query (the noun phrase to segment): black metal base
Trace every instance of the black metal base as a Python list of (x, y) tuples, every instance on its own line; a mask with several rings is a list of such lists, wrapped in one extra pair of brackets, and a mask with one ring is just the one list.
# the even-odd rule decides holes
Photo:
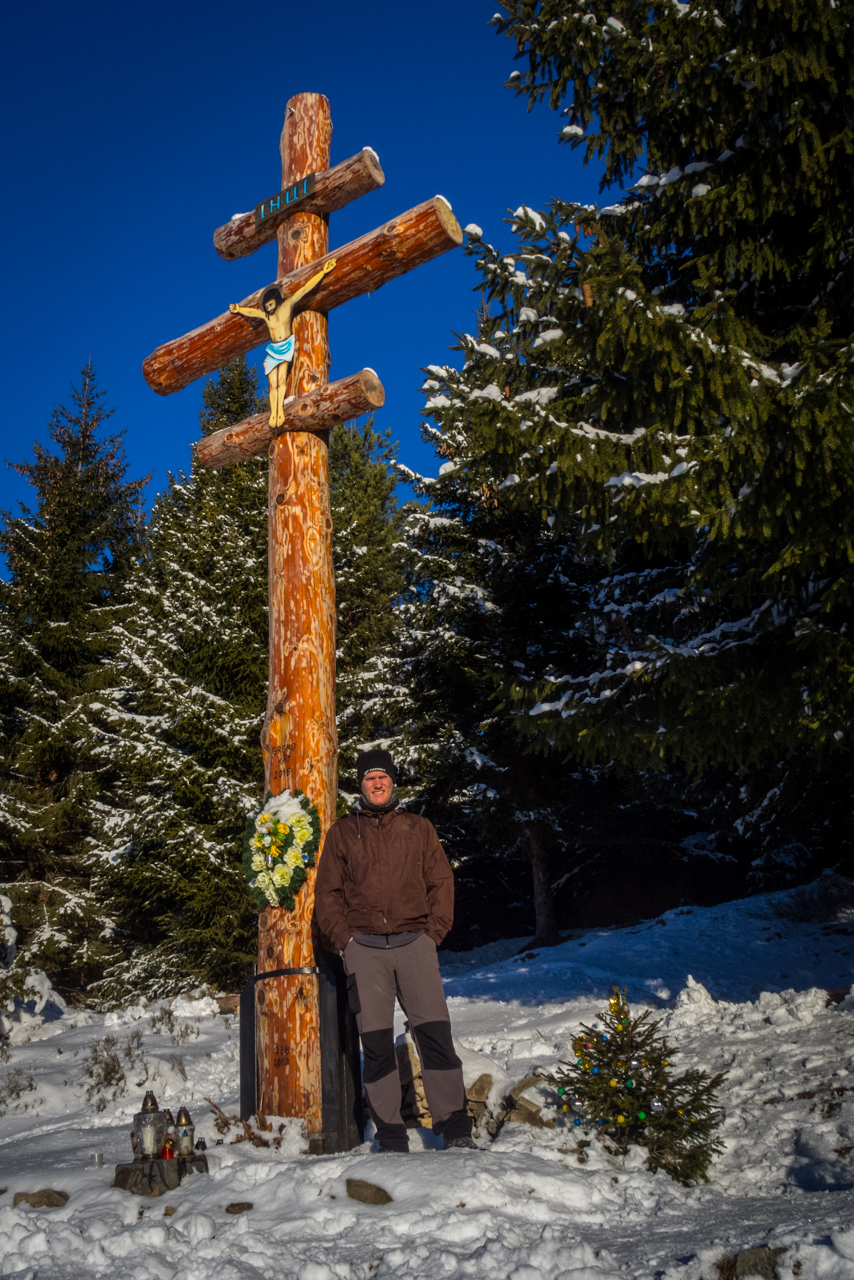
[[(319, 1006), (322, 1100), (321, 1104), (323, 1133), (310, 1136), (310, 1152), (317, 1154), (333, 1154), (348, 1151), (361, 1144), (364, 1133), (360, 1047), (355, 1018), (348, 1005), (343, 964), (338, 956), (322, 952), (316, 970), (319, 987)], [(275, 976), (285, 979), (291, 974), (307, 970), (281, 970), (254, 976), (247, 981), (240, 994), (240, 1117), (247, 1121), (257, 1110), (256, 1011), (255, 986), (257, 981)]]

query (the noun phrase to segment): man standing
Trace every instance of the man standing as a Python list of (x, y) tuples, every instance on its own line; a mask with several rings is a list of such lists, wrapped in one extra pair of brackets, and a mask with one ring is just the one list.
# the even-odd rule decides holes
[(314, 889), (317, 925), (341, 952), (347, 977), (348, 997), (358, 1025), (364, 1056), (364, 1084), (381, 1151), (408, 1152), (408, 1136), (401, 1117), (401, 1087), (394, 1044), (393, 1020), (396, 995), (405, 1013), (418, 1048), (426, 1097), (435, 1133), (443, 1135), (445, 1148), (475, 1148), (468, 1118), (461, 1063), (454, 1050), (447, 1007), (438, 966), (437, 948), (453, 922), (453, 875), (432, 823), (398, 805), (392, 798), (398, 772), (388, 751), (370, 750), (359, 755), (356, 766), (362, 796), (351, 814), (335, 823), (326, 837)]

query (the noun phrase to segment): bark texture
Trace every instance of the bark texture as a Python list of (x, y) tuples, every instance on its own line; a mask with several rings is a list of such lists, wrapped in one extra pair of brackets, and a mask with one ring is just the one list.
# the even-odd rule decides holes
[[(303, 301), (301, 314), (324, 315), (331, 309), (376, 289), (462, 243), (462, 231), (447, 202), (439, 195), (334, 252), (336, 266)], [(143, 363), (143, 373), (150, 387), (163, 396), (177, 391), (269, 340), (266, 323), (226, 312), (201, 327), (156, 349)], [(314, 221), (328, 238), (327, 222), (317, 215), (295, 212), (279, 230), (280, 248), (278, 286), (285, 297), (293, 293), (317, 271), (328, 254), (324, 251), (316, 260), (308, 256), (308, 237), (313, 244), (318, 235), (306, 225)], [(241, 302), (243, 307), (257, 307), (266, 285)], [(319, 385), (320, 377), (306, 386), (307, 390)], [(289, 251), (282, 256), (283, 242)]]
[[(328, 477), (328, 433), (285, 432), (269, 444), (269, 560), (270, 658), (267, 712), (262, 737), (267, 788), (275, 795), (287, 788), (303, 790), (319, 810), (323, 838), (335, 817), (337, 786), (337, 739), (335, 715), (335, 601)], [(322, 1095), (317, 977), (309, 973), (257, 982), (258, 1105), (265, 1114), (305, 1118), (310, 1150), (322, 1151)], [(328, 101), (320, 94), (298, 94), (288, 102), (281, 142), (283, 188), (307, 174), (328, 168), (332, 127)], [(258, 971), (315, 965), (312, 931), (314, 873), (310, 874), (293, 911), (265, 910), (259, 921)], [(329, 357), (326, 314), (305, 309), (294, 320), (295, 350), (288, 390), (296, 398), (318, 390), (328, 382)], [(312, 272), (328, 248), (328, 223), (318, 214), (295, 212), (279, 231), (279, 276), (288, 277)]]
[(536, 830), (530, 829), (528, 833), (528, 849), (532, 872), (536, 936), (528, 947), (557, 945), (562, 941), (557, 925), (546, 851)]
[[(325, 215), (382, 186), (385, 179), (378, 157), (369, 147), (316, 177), (314, 193), (298, 205), (299, 212)], [(223, 259), (232, 260), (249, 255), (276, 238), (278, 226), (293, 213), (285, 209), (279, 219), (268, 219), (256, 232), (254, 211), (238, 215), (215, 231), (213, 237), (214, 246)]]
[(211, 471), (246, 460), (267, 451), (273, 439), (285, 432), (328, 430), (339, 422), (351, 420), (382, 406), (384, 402), (384, 390), (374, 371), (366, 369), (350, 377), (321, 387), (285, 406), (286, 419), (282, 426), (270, 428), (268, 412), (257, 414), (237, 424), (216, 432), (196, 443), (195, 448), (197, 459), (203, 467)]

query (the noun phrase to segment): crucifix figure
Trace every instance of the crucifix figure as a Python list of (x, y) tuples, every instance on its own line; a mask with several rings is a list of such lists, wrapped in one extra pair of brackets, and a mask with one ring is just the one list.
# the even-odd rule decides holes
[(238, 304), (230, 304), (229, 312), (251, 319), (263, 319), (267, 324), (271, 341), (267, 346), (263, 367), (269, 383), (270, 416), (269, 427), (281, 427), (285, 421), (284, 405), (287, 387), (288, 365), (293, 360), (295, 343), (292, 328), (292, 317), (297, 303), (315, 287), (336, 266), (336, 258), (329, 258), (319, 272), (293, 294), (284, 298), (278, 286), (272, 286), (265, 290), (261, 299), (261, 309), (254, 307), (243, 307)]
[[(264, 216), (239, 214), (213, 234), (219, 256), (232, 261), (278, 239), (278, 262), (275, 280), (193, 331), (158, 348), (142, 364), (147, 382), (159, 395), (173, 393), (267, 343), (265, 370), (270, 381), (270, 410), (213, 433), (195, 446), (198, 462), (211, 471), (266, 452), (269, 459), (268, 546), (270, 660), (267, 711), (261, 735), (267, 796), (298, 788), (317, 806), (323, 839), (337, 816), (337, 739), (335, 711), (335, 591), (328, 475), (328, 431), (383, 404), (385, 392), (371, 368), (329, 383), (328, 312), (461, 245), (463, 233), (446, 200), (437, 195), (329, 254), (329, 213), (384, 184), (384, 174), (371, 148), (330, 167), (331, 115), (325, 96), (302, 92), (288, 101), (281, 143), (282, 191), (263, 205)], [(296, 1116), (304, 1121), (310, 1150), (330, 1153), (354, 1146), (353, 1117), (361, 1086), (341, 1066), (349, 1057), (346, 1022), (338, 1013), (335, 964), (314, 921), (314, 871), (310, 873), (292, 911), (270, 906), (259, 914), (258, 969), (246, 985), (249, 1018), (241, 1017), (242, 1039), (255, 1046), (247, 1090), (253, 1101), (245, 1110), (241, 1069), (241, 1115)]]

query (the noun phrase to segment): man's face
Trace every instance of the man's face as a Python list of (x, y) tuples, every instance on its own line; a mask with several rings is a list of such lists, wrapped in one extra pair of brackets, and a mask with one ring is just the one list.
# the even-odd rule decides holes
[(368, 802), (376, 806), (383, 806), (389, 803), (394, 787), (393, 781), (389, 775), (381, 770), (372, 770), (364, 775), (361, 788), (362, 794)]
[(264, 305), (264, 309), (268, 314), (272, 314), (277, 308), (277, 303), (276, 299), (271, 297), (267, 299)]

